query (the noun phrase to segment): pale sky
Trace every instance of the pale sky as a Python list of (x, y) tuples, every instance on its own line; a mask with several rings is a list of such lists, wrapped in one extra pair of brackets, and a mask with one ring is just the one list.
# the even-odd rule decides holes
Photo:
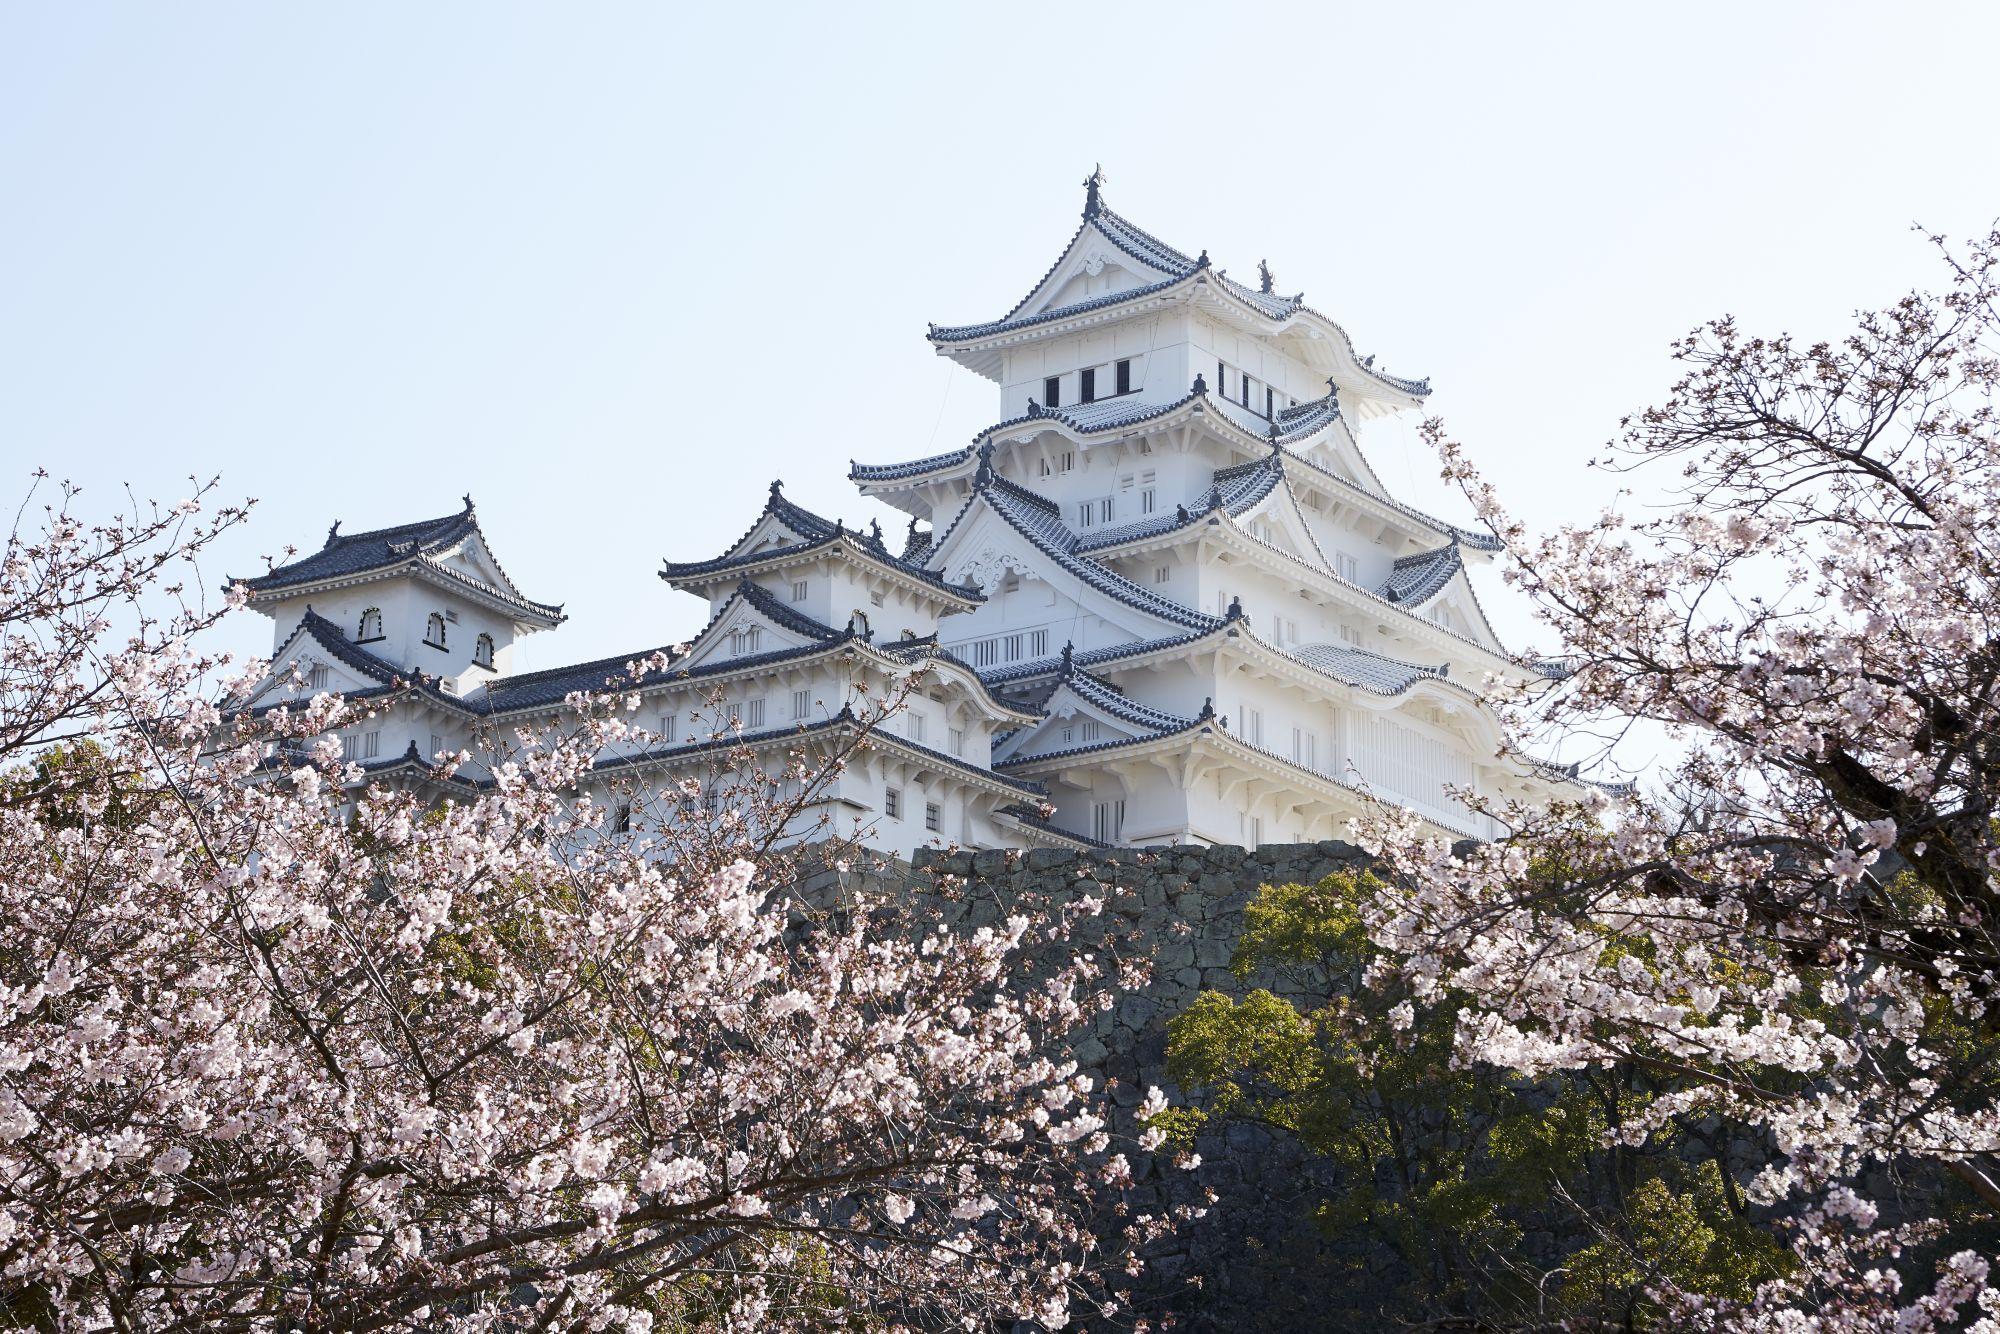
[[(351, 531), (452, 512), (470, 489), (501, 560), (530, 597), (568, 603), (570, 624), (526, 642), (516, 662), (529, 669), (676, 641), (700, 626), (702, 605), (657, 581), (659, 560), (715, 555), (748, 526), (772, 477), (822, 512), (904, 522), (852, 493), (845, 467), (954, 448), (997, 417), (997, 389), (930, 353), (924, 325), (998, 317), (1041, 275), (1077, 223), (1083, 176), (1102, 161), (1114, 209), (1246, 278), (1261, 258), (1393, 372), (1433, 378), (1433, 405), (1532, 522), (1588, 518), (1609, 491), (1582, 463), (1671, 380), (1667, 340), (1712, 314), (1819, 335), (1937, 273), (1912, 223), (1964, 237), (2000, 217), (1994, 131), (2000, 8), (1989, 4), (1357, 5), (515, 5), (477, 4), (8, 4), (0, 12), (0, 497), (10, 505), (39, 465), (111, 507), (121, 483), (172, 500), (195, 471), (261, 503), (220, 564), (246, 575), (288, 543), (313, 550), (336, 517)], [(1466, 518), (1411, 440), (1414, 424), (1372, 424), (1362, 440), (1386, 483), (1414, 502)], [(226, 635), (246, 652), (268, 648), (268, 622), (246, 614)], [(1482, 589), (1517, 644), (1523, 623), (1489, 578)]]

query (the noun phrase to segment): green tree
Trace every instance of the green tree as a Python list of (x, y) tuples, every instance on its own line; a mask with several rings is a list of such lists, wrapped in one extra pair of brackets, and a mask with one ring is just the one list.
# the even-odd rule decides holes
[(1656, 1075), (1633, 1065), (1532, 1082), (1452, 1058), (1458, 1007), (1450, 990), (1419, 1006), (1403, 984), (1370, 977), (1376, 955), (1360, 913), (1381, 882), (1364, 872), (1336, 875), (1312, 885), (1265, 886), (1249, 905), (1232, 965), (1242, 993), (1205, 992), (1169, 1025), (1169, 1073), (1193, 1099), (1159, 1123), (1183, 1144), (1232, 1122), (1252, 1122), (1295, 1140), (1327, 1168), (1331, 1187), (1314, 1207), (1346, 1304), (1319, 1311), (1325, 1328), (1371, 1328), (1386, 1318), (1512, 1322), (1581, 1317), (1643, 1327), (1656, 1314), (1642, 1295), (1663, 1276), (1687, 1290), (1738, 1297), (1786, 1265), (1785, 1252), (1756, 1221), (1723, 1165), (1737, 1143), (1726, 1126), (1688, 1126), (1671, 1138), (1626, 1145), (1616, 1132), (1663, 1087)]

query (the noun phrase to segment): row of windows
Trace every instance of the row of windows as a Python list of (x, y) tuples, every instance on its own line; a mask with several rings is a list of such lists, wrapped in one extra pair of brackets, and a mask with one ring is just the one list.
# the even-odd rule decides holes
[[(1078, 371), (1079, 402), (1085, 404), (1095, 401), (1099, 396), (1099, 367), (1088, 367)], [(1132, 372), (1130, 359), (1123, 359), (1113, 363), (1111, 379), (1113, 397), (1132, 393)], [(1053, 408), (1062, 406), (1062, 376), (1050, 376), (1043, 380), (1043, 406)]]
[[(754, 729), (765, 725), (768, 715), (767, 699), (760, 697), (733, 706), (729, 718), (731, 723)], [(809, 721), (813, 711), (813, 702), (810, 690), (793, 691), (790, 698), (791, 721)], [(661, 714), (656, 729), (661, 741), (678, 742), (679, 714)]]
[(967, 643), (958, 652), (976, 668), (983, 668), (1047, 656), (1049, 649), (1049, 631), (1045, 628), (987, 638)]
[[(1273, 418), (1280, 405), (1273, 386), (1258, 381), (1244, 372), (1233, 370), (1218, 358), (1216, 392), (1221, 397), (1232, 400), (1268, 419)], [(1295, 406), (1296, 400), (1287, 395), (1282, 406)]]
[[(426, 645), (443, 650), (448, 648), (448, 624), (457, 621), (456, 613), (449, 611), (440, 612), (434, 611), (427, 616), (424, 640)], [(356, 643), (376, 642), (384, 638), (383, 617), (380, 608), (370, 607), (362, 610), (357, 629)], [(473, 664), (491, 669), (494, 665), (495, 641), (491, 635), (483, 632), (476, 637), (473, 655)]]
[[(890, 819), (901, 820), (903, 806), (901, 789), (892, 786), (885, 787), (883, 806), (885, 816)], [(941, 832), (942, 812), (940, 802), (926, 802), (924, 806), (924, 827), (931, 832)]]

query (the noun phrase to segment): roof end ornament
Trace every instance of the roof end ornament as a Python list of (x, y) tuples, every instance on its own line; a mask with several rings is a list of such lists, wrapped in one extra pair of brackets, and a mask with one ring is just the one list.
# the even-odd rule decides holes
[(1102, 211), (1101, 189), (1106, 179), (1099, 162), (1084, 183), (1086, 190), (1086, 200), (1082, 216), (1086, 220), (1095, 219)]
[(334, 544), (339, 535), (340, 521), (336, 519), (330, 526), (327, 532), (325, 546), (330, 547)]
[(1272, 294), (1274, 291), (1275, 277), (1267, 262), (1260, 259), (1258, 267), (1260, 279), (1260, 289), (1263, 294)]

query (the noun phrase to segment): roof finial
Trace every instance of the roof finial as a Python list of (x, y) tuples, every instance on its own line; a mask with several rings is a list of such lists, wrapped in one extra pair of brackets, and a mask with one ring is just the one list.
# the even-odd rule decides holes
[(1207, 503), (1208, 510), (1214, 511), (1224, 508), (1224, 502), (1222, 490), (1219, 483), (1213, 483)]
[(337, 539), (340, 525), (340, 521), (336, 519), (330, 526), (327, 533), (326, 542), (326, 546), (330, 547)]
[(783, 484), (781, 479), (773, 479), (769, 485), (769, 493), (772, 499), (779, 498)]
[(1271, 294), (1274, 290), (1274, 275), (1267, 262), (1261, 259), (1259, 263), (1260, 289), (1262, 293)]
[(1226, 614), (1226, 620), (1241, 620), (1244, 614), (1239, 595), (1232, 595)]
[(1196, 269), (1206, 269), (1210, 267), (1211, 262), (1207, 251), (1205, 248), (1201, 251), (1196, 264)]
[(1176, 506), (1176, 519), (1177, 523), (1183, 524), (1187, 523), (1190, 517), (1186, 505), (1183, 503)]
[(1215, 712), (1212, 696), (1205, 698), (1203, 706), (1197, 717), (1201, 720), (1210, 720), (1214, 718)]
[(464, 512), (469, 513), (473, 511), (474, 507), (473, 498), (469, 492), (463, 495), (463, 500)]
[(1094, 170), (1084, 183), (1087, 193), (1083, 216), (1087, 220), (1097, 217), (1102, 210), (1101, 189), (1106, 180), (1100, 164), (1094, 164)]
[(993, 446), (991, 440), (986, 440), (980, 446), (978, 452), (979, 462), (974, 481), (975, 486), (983, 486), (991, 482), (993, 475), (992, 461)]
[(1061, 673), (1066, 677), (1071, 674), (1074, 664), (1073, 641), (1066, 641), (1061, 654)]
[(916, 516), (912, 515), (909, 521), (907, 532), (910, 539), (914, 539), (917, 535), (918, 524), (918, 520)]
[(1030, 418), (1040, 418), (1043, 414), (1043, 410), (1036, 398), (1030, 397), (1027, 401), (1027, 408), (1026, 415)]
[(880, 527), (879, 520), (871, 519), (871, 536), (872, 540), (875, 544), (880, 545), (882, 541), (882, 532)]
[(1193, 382), (1191, 393), (1198, 396), (1204, 395), (1208, 392), (1204, 376), (1199, 371)]

